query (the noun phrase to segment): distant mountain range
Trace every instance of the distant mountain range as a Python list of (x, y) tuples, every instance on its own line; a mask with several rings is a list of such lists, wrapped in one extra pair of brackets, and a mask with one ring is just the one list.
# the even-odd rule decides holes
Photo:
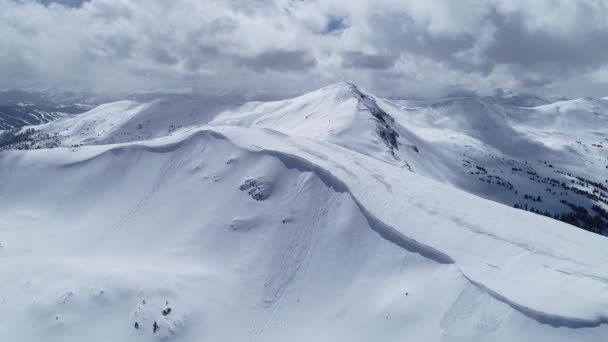
[(92, 108), (94, 105), (90, 103), (79, 102), (69, 98), (65, 98), (61, 99), (48, 96), (48, 94), (14, 90), (0, 91), (0, 130), (6, 130), (31, 125), (37, 125), (49, 122), (64, 117), (82, 113)]

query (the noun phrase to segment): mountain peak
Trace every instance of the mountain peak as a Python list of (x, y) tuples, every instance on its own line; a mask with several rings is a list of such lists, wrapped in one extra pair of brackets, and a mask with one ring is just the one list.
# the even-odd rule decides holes
[(348, 89), (357, 88), (357, 87), (353, 82), (349, 81), (339, 81), (341, 82), (334, 83), (322, 88), (344, 89)]
[(342, 82), (335, 83), (322, 88), (316, 91), (311, 92), (315, 93), (319, 92), (325, 94), (329, 94), (331, 93), (342, 96), (351, 96), (360, 97), (364, 92), (355, 84), (349, 81), (340, 81)]
[[(541, 107), (525, 108), (502, 105), (491, 98), (457, 97), (416, 103), (385, 100), (345, 81), (283, 101), (249, 102), (226, 111), (223, 103), (196, 96), (178, 96), (143, 102), (125, 101), (102, 105), (86, 113), (19, 130), (0, 132), (0, 231), (10, 231), (0, 239), (2, 306), (12, 321), (0, 325), (0, 334), (16, 341), (71, 341), (112, 332), (116, 342), (144, 339), (281, 341), (286, 336), (296, 336), (296, 342), (319, 339), (309, 333), (319, 331), (342, 340), (379, 340), (396, 339), (468, 341), (503, 340), (599, 341), (606, 331), (608, 241), (571, 225), (607, 235), (607, 135), (603, 133), (608, 104), (601, 101), (577, 100)], [(433, 310), (416, 310), (424, 301), (438, 302)], [(391, 335), (373, 337), (384, 330)]]

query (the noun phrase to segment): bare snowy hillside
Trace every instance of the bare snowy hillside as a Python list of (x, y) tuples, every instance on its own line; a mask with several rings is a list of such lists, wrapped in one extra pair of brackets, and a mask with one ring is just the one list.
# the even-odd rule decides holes
[(340, 145), (374, 158), (386, 161), (486, 198), (558, 219), (600, 234), (608, 233), (608, 146), (608, 107), (608, 101), (604, 99), (584, 99), (560, 102), (533, 108), (505, 106), (490, 98), (458, 97), (412, 104), (381, 99), (349, 83), (340, 83), (294, 99), (270, 103), (252, 103), (217, 117), (212, 123), (268, 128), (282, 132)]
[(582, 99), (520, 108), (494, 99), (468, 96), (429, 101), (392, 101), (378, 97), (352, 84), (339, 83), (289, 100), (236, 104), (161, 99), (148, 102), (124, 101), (103, 105), (78, 116), (0, 134), (0, 307), (0, 335), (8, 341), (464, 341), (602, 341), (608, 333), (608, 238), (576, 227), (605, 234), (607, 230), (608, 142), (608, 99)]

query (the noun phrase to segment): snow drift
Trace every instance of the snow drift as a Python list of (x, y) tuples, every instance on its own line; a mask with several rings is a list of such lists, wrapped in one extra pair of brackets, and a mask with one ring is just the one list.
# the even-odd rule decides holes
[[(183, 341), (359, 341), (382, 340), (448, 341), (598, 341), (608, 334), (608, 243), (605, 238), (554, 220), (487, 200), (432, 179), (430, 160), (443, 155), (420, 126), (406, 124), (411, 117), (397, 115), (398, 104), (340, 85), (309, 96), (306, 110), (296, 110), (299, 100), (284, 103), (250, 104), (212, 119), (211, 125), (182, 128), (160, 138), (113, 143), (96, 139), (91, 145), (34, 150), (7, 150), (0, 153), (0, 273), (4, 275), (0, 290), (0, 332), (10, 341), (140, 341), (160, 340)], [(383, 140), (381, 128), (394, 130), (399, 148)], [(339, 114), (332, 104), (345, 91)], [(314, 130), (332, 118), (332, 130)], [(132, 113), (132, 103), (120, 103), (125, 114)], [(325, 115), (332, 107), (338, 118)], [(417, 165), (412, 172), (403, 163)]]

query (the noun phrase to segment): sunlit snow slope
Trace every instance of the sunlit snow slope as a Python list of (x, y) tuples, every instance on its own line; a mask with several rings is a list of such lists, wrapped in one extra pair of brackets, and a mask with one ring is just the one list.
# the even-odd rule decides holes
[[(160, 134), (170, 119), (150, 110), (163, 123), (147, 129), (159, 137), (151, 140), (123, 139), (124, 143), (112, 143), (111, 138), (134, 137), (123, 128), (146, 121), (146, 112), (127, 102), (111, 104), (80, 116), (82, 121), (43, 127), (36, 134), (52, 135), (49, 127), (63, 127), (72, 133), (57, 132), (58, 148), (0, 151), (0, 335), (8, 341), (602, 341), (608, 335), (608, 239), (561, 222), (491, 201), (455, 188), (457, 177), (449, 174), (453, 148), (448, 141), (481, 141), (483, 132), (479, 136), (455, 134), (455, 128), (442, 136), (440, 123), (423, 128), (424, 115), (402, 115), (415, 110), (406, 105), (379, 99), (349, 84), (339, 84), (283, 103), (252, 103), (216, 116), (198, 116), (196, 125)], [(537, 142), (538, 130), (527, 124), (528, 133), (513, 112), (504, 113), (508, 127), (496, 127), (496, 135), (515, 131), (532, 138), (521, 143), (560, 153), (560, 139), (553, 146)], [(498, 140), (474, 146), (475, 158), (482, 158), (481, 150), (524, 158)], [(579, 164), (589, 178), (600, 174)], [(178, 117), (189, 117), (191, 109), (171, 114)], [(124, 113), (105, 117), (98, 110)], [(97, 132), (78, 141), (81, 132)], [(495, 117), (488, 124), (507, 125)], [(417, 110), (441, 110), (432, 106)]]
[(379, 98), (349, 83), (340, 83), (294, 99), (268, 103), (251, 103), (218, 116), (212, 123), (268, 128), (286, 133), (339, 145), (435, 179), (480, 196), (523, 209), (546, 215), (594, 232), (608, 235), (608, 147), (608, 99), (583, 99), (558, 102), (533, 108), (506, 106), (493, 98), (467, 97), (448, 98), (436, 101), (391, 101)]

